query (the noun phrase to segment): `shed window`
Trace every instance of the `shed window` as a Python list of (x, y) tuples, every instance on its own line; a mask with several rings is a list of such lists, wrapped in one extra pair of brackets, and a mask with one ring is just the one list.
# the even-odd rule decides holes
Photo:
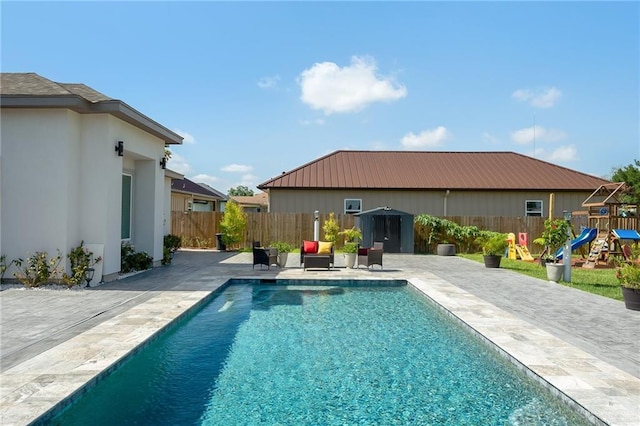
[(344, 213), (349, 214), (354, 213), (358, 213), (362, 211), (362, 200), (360, 199), (345, 199), (344, 202)]
[(525, 216), (541, 217), (543, 216), (542, 214), (543, 204), (542, 200), (527, 200), (526, 203), (525, 212)]

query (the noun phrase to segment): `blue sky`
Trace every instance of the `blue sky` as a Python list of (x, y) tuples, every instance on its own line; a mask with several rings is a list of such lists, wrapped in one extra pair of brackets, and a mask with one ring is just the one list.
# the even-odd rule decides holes
[(0, 2), (1, 21), (1, 72), (35, 72), (56, 82), (83, 83), (111, 97), (119, 99), (185, 137), (184, 145), (172, 147), (173, 156), (168, 167), (224, 192), (238, 185), (254, 186), (335, 150), (515, 151), (589, 174), (607, 177), (613, 168), (625, 166), (640, 158), (640, 2), (104, 2)]

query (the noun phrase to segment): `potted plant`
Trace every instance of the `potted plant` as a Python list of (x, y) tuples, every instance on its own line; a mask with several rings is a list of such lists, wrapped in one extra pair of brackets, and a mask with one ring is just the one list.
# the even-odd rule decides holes
[(503, 233), (489, 232), (485, 232), (485, 234), (479, 237), (483, 252), (485, 267), (490, 268), (499, 268), (501, 260), (508, 246), (507, 235)]
[(424, 214), (415, 217), (414, 221), (422, 227), (428, 229), (427, 247), (430, 248), (435, 244), (437, 254), (443, 256), (452, 256), (456, 254), (456, 247), (454, 243), (450, 243), (450, 241), (458, 241), (461, 235), (460, 227), (457, 223), (431, 215)]
[(286, 242), (282, 242), (272, 242), (269, 247), (276, 248), (278, 253), (277, 256), (277, 263), (282, 269), (286, 266), (288, 255), (293, 249), (292, 245)]
[(616, 277), (621, 286), (622, 293), (626, 308), (628, 309), (640, 311), (640, 245), (637, 243), (632, 246), (632, 255), (630, 260), (626, 262), (620, 262), (616, 270)]
[[(562, 278), (564, 265), (557, 263), (556, 251), (564, 245), (569, 236), (569, 225), (567, 221), (563, 219), (546, 219), (544, 223), (544, 230), (541, 236), (532, 242), (545, 247), (544, 252), (547, 256), (544, 256), (547, 276), (550, 281), (557, 282)], [(571, 262), (570, 257), (567, 261)]]
[(345, 243), (343, 248), (343, 252), (345, 256), (345, 261), (347, 268), (354, 268), (357, 256), (358, 246), (359, 248), (358, 241), (362, 239), (362, 234), (360, 229), (355, 227), (349, 228), (339, 233), (345, 237)]

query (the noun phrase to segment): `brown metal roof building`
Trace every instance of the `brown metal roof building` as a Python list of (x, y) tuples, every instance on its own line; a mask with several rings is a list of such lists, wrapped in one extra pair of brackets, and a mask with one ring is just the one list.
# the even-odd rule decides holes
[(562, 216), (562, 210), (579, 210), (582, 203), (594, 189), (609, 181), (513, 152), (436, 152), (414, 151), (336, 151), (269, 180), (257, 187), (269, 192), (270, 212), (312, 212), (317, 209), (322, 212), (353, 213), (378, 207), (387, 206), (415, 214), (425, 213), (442, 216), (548, 216), (549, 193), (555, 193), (554, 215)]

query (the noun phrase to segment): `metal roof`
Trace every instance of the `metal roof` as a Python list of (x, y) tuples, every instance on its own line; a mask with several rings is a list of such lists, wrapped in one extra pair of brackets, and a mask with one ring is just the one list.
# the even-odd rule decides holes
[(360, 189), (441, 190), (449, 189), (464, 190), (517, 190), (590, 191), (610, 181), (513, 152), (460, 152), (398, 151), (355, 151), (339, 150), (262, 183), (258, 189)]

